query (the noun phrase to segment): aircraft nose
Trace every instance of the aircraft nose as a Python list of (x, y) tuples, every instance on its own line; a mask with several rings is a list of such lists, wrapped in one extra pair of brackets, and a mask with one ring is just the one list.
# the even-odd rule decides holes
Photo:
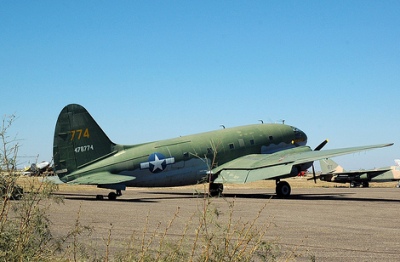
[(294, 138), (293, 143), (297, 145), (303, 146), (307, 144), (307, 135), (301, 130), (295, 127), (291, 127), (293, 128), (294, 136)]

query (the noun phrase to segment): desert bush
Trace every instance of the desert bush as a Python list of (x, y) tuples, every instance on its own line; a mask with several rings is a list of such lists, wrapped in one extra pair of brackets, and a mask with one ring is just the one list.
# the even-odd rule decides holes
[[(204, 192), (198, 194), (199, 198), (198, 210), (182, 225), (176, 225), (180, 212), (180, 207), (166, 224), (160, 222), (156, 227), (150, 226), (150, 211), (147, 215), (145, 228), (141, 231), (133, 231), (130, 240), (125, 243), (125, 249), (115, 254), (110, 254), (110, 245), (112, 241), (112, 224), (106, 238), (104, 251), (95, 250), (87, 240), (95, 229), (80, 223), (80, 208), (74, 226), (65, 236), (53, 237), (50, 228), (49, 209), (53, 203), (58, 203), (63, 200), (54, 196), (53, 192), (58, 189), (56, 185), (32, 178), (20, 178), (16, 169), (17, 165), (18, 140), (7, 135), (16, 117), (12, 116), (3, 118), (0, 135), (2, 145), (0, 153), (0, 186), (1, 199), (0, 214), (0, 261), (138, 261), (142, 262), (151, 261), (211, 261), (274, 261), (279, 251), (276, 244), (264, 240), (270, 221), (259, 226), (259, 220), (268, 202), (260, 208), (251, 221), (245, 221), (235, 216), (235, 200), (228, 200), (223, 198), (222, 205), (226, 204), (228, 208), (217, 207), (215, 200), (208, 195), (208, 184), (205, 184)], [(169, 233), (172, 227), (182, 227), (179, 235)]]
[(197, 216), (199, 220), (196, 226), (196, 240), (193, 244), (190, 256), (192, 261), (255, 261), (263, 257), (263, 262), (274, 257), (273, 252), (275, 250), (274, 243), (265, 241), (264, 237), (269, 227), (270, 221), (265, 223), (260, 227), (256, 225), (265, 209), (267, 203), (260, 208), (253, 219), (249, 221), (243, 221), (241, 218), (235, 219), (235, 200), (230, 201), (225, 198), (225, 202), (228, 206), (228, 214), (224, 214), (226, 219), (221, 219), (221, 212), (212, 202), (213, 198), (205, 197), (203, 200), (202, 208)]
[(169, 230), (173, 227), (177, 217), (179, 217), (180, 208), (177, 208), (176, 212), (165, 227), (161, 227), (161, 221), (156, 227), (151, 229), (149, 225), (150, 212), (147, 214), (146, 225), (142, 232), (133, 231), (131, 238), (124, 251), (116, 256), (116, 261), (138, 261), (142, 262), (153, 261), (237, 261), (274, 261), (279, 251), (278, 246), (271, 242), (265, 241), (265, 235), (271, 222), (264, 223), (261, 227), (257, 225), (257, 222), (264, 211), (267, 204), (262, 206), (251, 221), (242, 221), (241, 218), (235, 220), (235, 200), (229, 201), (225, 199), (224, 204), (228, 205), (228, 214), (222, 214), (219, 208), (213, 203), (214, 199), (209, 197), (208, 194), (201, 194), (203, 197), (196, 213), (192, 214), (184, 226), (181, 226), (181, 232), (178, 236), (175, 234), (169, 234)]
[(56, 189), (56, 185), (44, 182), (38, 183), (35, 181), (25, 182), (23, 187), (17, 183), (20, 178), (17, 169), (18, 140), (9, 136), (9, 131), (16, 116), (4, 116), (0, 132), (0, 136), (2, 145), (0, 153), (0, 167), (1, 173), (0, 177), (1, 187), (0, 234), (0, 260), (5, 261), (47, 261), (49, 257), (57, 249), (57, 245), (51, 235), (49, 228), (49, 222), (47, 211), (51, 202), (46, 201), (51, 197), (51, 193)]
[[(108, 261), (107, 259), (99, 258), (97, 253), (90, 244), (86, 239), (90, 239), (91, 235), (95, 228), (85, 225), (83, 225), (80, 220), (81, 211), (81, 207), (79, 207), (73, 228), (71, 228), (67, 234), (59, 239), (60, 243), (60, 248), (53, 260), (68, 261)], [(107, 253), (103, 258), (108, 258)]]

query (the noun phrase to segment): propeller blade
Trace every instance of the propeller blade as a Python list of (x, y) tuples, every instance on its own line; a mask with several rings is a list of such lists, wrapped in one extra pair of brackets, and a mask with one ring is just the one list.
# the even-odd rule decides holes
[[(318, 151), (322, 149), (328, 142), (328, 139), (325, 139), (324, 141), (317, 146), (314, 150), (314, 151)], [(313, 177), (314, 183), (316, 183), (316, 178), (317, 180), (315, 172), (314, 164), (312, 161), (312, 165)]]
[(330, 140), (327, 139), (325, 140), (314, 149), (314, 151), (318, 151), (322, 149), (328, 142)]
[(315, 184), (316, 182), (316, 174), (315, 173), (314, 164), (312, 164), (313, 178)]

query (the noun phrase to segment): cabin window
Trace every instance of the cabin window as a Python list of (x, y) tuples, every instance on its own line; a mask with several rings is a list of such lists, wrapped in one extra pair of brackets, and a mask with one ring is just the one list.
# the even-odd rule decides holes
[(229, 147), (231, 150), (235, 148), (233, 143), (229, 144)]
[(186, 159), (187, 158), (189, 157), (189, 152), (184, 152), (183, 155)]
[(250, 141), (250, 145), (254, 145), (255, 143), (254, 139), (251, 139)]
[(272, 141), (273, 140), (273, 136), (269, 136), (269, 140)]

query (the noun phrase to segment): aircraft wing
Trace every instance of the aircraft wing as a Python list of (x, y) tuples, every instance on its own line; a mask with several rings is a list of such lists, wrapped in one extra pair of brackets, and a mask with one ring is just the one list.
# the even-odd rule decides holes
[(276, 179), (294, 176), (298, 174), (291, 174), (293, 166), (309, 163), (321, 159), (328, 158), (372, 149), (386, 147), (394, 144), (380, 144), (375, 145), (335, 149), (317, 151), (313, 151), (307, 146), (298, 147), (281, 151), (271, 154), (254, 154), (241, 157), (226, 163), (212, 170), (212, 173), (218, 177), (213, 181), (216, 183), (245, 183), (260, 180)]
[(332, 172), (322, 173), (324, 174), (343, 175), (356, 176), (362, 174), (366, 174), (366, 173), (370, 174), (374, 176), (379, 175), (386, 172), (391, 170), (390, 166), (386, 168), (371, 169), (365, 170), (361, 169), (359, 170), (355, 170), (339, 172)]
[(72, 184), (77, 184), (96, 185), (117, 184), (125, 182), (134, 180), (136, 178), (135, 177), (117, 174), (114, 174), (109, 172), (103, 171), (104, 172), (99, 172), (91, 174), (81, 176), (67, 183)]

